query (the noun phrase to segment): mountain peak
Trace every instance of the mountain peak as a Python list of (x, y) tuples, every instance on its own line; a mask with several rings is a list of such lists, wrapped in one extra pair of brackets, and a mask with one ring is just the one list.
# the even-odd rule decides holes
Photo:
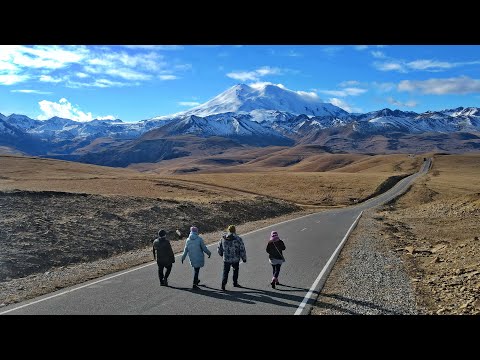
[(347, 115), (348, 113), (342, 109), (329, 103), (325, 103), (314, 93), (290, 90), (281, 85), (277, 85), (270, 83), (256, 83), (251, 85), (241, 84), (235, 85), (203, 104), (186, 111), (167, 116), (161, 116), (153, 119), (162, 119), (176, 117), (186, 117), (190, 115), (194, 115), (202, 117), (230, 112), (233, 113), (243, 113), (280, 111), (298, 115), (305, 114), (309, 116), (338, 116)]

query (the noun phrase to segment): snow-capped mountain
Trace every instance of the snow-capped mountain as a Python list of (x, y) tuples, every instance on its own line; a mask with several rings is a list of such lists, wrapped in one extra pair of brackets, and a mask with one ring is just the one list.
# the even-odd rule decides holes
[(413, 112), (403, 112), (399, 110), (393, 111), (389, 109), (385, 109), (356, 116), (354, 119), (359, 122), (364, 121), (368, 122), (371, 126), (394, 130), (410, 133), (437, 132), (444, 133), (462, 131), (480, 131), (480, 109), (476, 108), (462, 108), (450, 109), (436, 112), (430, 111), (420, 114)]
[(250, 114), (254, 120), (258, 122), (278, 120), (278, 116), (284, 116), (280, 113), (288, 113), (285, 118), (289, 118), (289, 115), (297, 115), (304, 114), (308, 116), (344, 116), (349, 114), (342, 109), (329, 103), (324, 103), (314, 94), (303, 92), (296, 92), (283, 87), (267, 83), (259, 85), (251, 86), (243, 84), (236, 85), (203, 104), (186, 111), (166, 116), (159, 116), (152, 119), (162, 119), (186, 117), (193, 115), (200, 117), (204, 117), (217, 114), (228, 113), (233, 113)]
[(178, 118), (159, 128), (159, 132), (166, 136), (171, 136), (191, 134), (202, 137), (219, 136), (237, 139), (242, 143), (249, 144), (256, 144), (260, 146), (269, 145), (289, 145), (293, 143), (292, 140), (284, 136), (267, 124), (259, 123), (253, 120), (249, 114), (225, 113), (201, 117), (193, 115), (186, 117)]
[[(26, 153), (61, 156), (75, 156), (106, 151), (102, 156), (94, 156), (89, 159), (102, 159), (104, 164), (110, 164), (107, 157), (113, 155), (120, 144), (124, 152), (116, 157), (127, 156), (129, 149), (142, 149), (130, 157), (129, 163), (165, 159), (169, 157), (185, 156), (189, 153), (177, 146), (180, 137), (185, 136), (189, 139), (198, 138), (200, 142), (220, 137), (230, 146), (254, 145), (259, 146), (319, 143), (326, 146), (342, 144), (342, 151), (347, 151), (360, 138), (365, 144), (354, 149), (369, 149), (368, 139), (374, 136), (383, 136), (400, 149), (401, 145), (396, 139), (415, 136), (425, 133), (436, 133), (449, 134), (463, 132), (480, 132), (480, 108), (473, 107), (449, 109), (419, 113), (407, 111), (384, 109), (363, 114), (351, 114), (331, 104), (321, 102), (314, 94), (292, 91), (280, 86), (267, 83), (260, 85), (236, 85), (203, 104), (184, 112), (130, 123), (119, 120), (94, 120), (87, 122), (80, 122), (69, 119), (54, 117), (47, 120), (35, 120), (24, 115), (14, 114), (7, 116), (0, 114), (0, 145), (20, 149)], [(114, 164), (127, 164), (123, 159), (117, 158)], [(477, 142), (465, 145), (475, 148)], [(466, 137), (458, 135), (453, 141)], [(162, 152), (154, 147), (162, 145)], [(205, 141), (200, 147), (212, 142)], [(455, 148), (461, 149), (462, 143)], [(428, 140), (434, 143), (433, 137)]]

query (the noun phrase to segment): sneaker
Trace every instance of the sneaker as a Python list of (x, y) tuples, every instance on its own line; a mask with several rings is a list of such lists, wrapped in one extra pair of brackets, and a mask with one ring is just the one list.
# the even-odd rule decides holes
[(160, 285), (163, 286), (165, 285), (165, 281), (164, 280), (160, 280)]
[(168, 286), (168, 282), (166, 278), (164, 281), (164, 286)]
[(193, 284), (192, 289), (200, 289), (198, 285), (197, 284)]
[(238, 283), (234, 283), (234, 285), (232, 286), (239, 288), (243, 287)]
[(278, 278), (275, 283), (277, 284), (275, 285), (281, 285), (278, 280)]
[(271, 282), (271, 286), (274, 290), (275, 288), (275, 282), (273, 279)]
[(222, 284), (221, 287), (224, 292), (225, 290), (225, 288), (226, 284)]

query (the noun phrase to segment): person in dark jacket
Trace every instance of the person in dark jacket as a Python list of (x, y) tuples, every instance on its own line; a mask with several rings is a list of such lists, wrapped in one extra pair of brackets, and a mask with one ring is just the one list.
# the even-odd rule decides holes
[(240, 258), (245, 264), (247, 259), (245, 247), (242, 238), (236, 234), (236, 229), (234, 225), (230, 225), (228, 228), (228, 233), (223, 235), (217, 248), (218, 255), (223, 256), (224, 264), (222, 282), (222, 290), (224, 290), (228, 280), (229, 271), (231, 266), (233, 269), (233, 287), (242, 287), (238, 282)]
[[(175, 257), (170, 243), (166, 238), (166, 234), (165, 230), (161, 229), (158, 233), (158, 238), (153, 241), (153, 255), (157, 262), (158, 268), (158, 273), (161, 286), (168, 286), (168, 278), (172, 269), (172, 265), (175, 261)], [(164, 269), (167, 271), (164, 273)]]
[(272, 266), (273, 272), (273, 277), (270, 283), (274, 290), (276, 285), (280, 285), (278, 278), (279, 276), (281, 265), (285, 260), (284, 256), (282, 251), (286, 249), (284, 242), (279, 238), (277, 231), (272, 231), (270, 238), (267, 244), (266, 251), (269, 255), (269, 261)]

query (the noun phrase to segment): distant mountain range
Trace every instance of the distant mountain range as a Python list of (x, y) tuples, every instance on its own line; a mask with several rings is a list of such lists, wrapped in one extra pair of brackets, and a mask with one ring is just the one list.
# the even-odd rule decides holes
[(126, 166), (133, 163), (158, 161), (190, 155), (192, 151), (217, 152), (233, 147), (308, 144), (322, 145), (331, 152), (406, 152), (443, 151), (459, 152), (480, 150), (480, 109), (475, 107), (450, 109), (420, 113), (386, 109), (362, 114), (351, 114), (336, 106), (322, 102), (312, 94), (288, 90), (280, 86), (269, 84), (254, 87), (241, 84), (232, 87), (204, 104), (183, 112), (167, 116), (160, 116), (134, 123), (127, 123), (120, 120), (97, 120), (82, 122), (56, 117), (46, 120), (35, 120), (23, 115), (0, 116), (0, 145), (25, 154), (52, 157), (112, 166)]

